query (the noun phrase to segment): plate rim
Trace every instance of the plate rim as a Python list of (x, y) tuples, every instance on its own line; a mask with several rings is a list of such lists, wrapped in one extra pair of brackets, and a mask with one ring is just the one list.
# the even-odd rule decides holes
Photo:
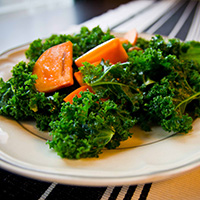
[(36, 170), (26, 167), (16, 165), (7, 161), (0, 158), (0, 166), (5, 170), (7, 170), (12, 172), (18, 175), (21, 175), (27, 178), (31, 178), (37, 180), (49, 182), (55, 182), (61, 184), (69, 184), (73, 185), (102, 187), (115, 185), (114, 186), (128, 185), (135, 184), (142, 184), (146, 183), (162, 181), (167, 179), (172, 178), (179, 176), (184, 173), (184, 174), (199, 167), (200, 165), (200, 158), (197, 159), (186, 164), (170, 169), (166, 170), (162, 170), (152, 173), (148, 173), (140, 175), (135, 175), (131, 176), (129, 175), (125, 176), (105, 177), (85, 176), (65, 174), (61, 174), (41, 171), (40, 170)]

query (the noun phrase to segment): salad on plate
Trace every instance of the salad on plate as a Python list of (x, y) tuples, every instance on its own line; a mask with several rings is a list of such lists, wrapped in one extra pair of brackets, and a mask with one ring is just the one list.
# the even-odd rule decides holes
[(152, 36), (150, 40), (145, 39), (138, 36), (136, 29), (132, 30), (120, 37), (111, 34), (110, 30), (104, 33), (99, 26), (90, 30), (86, 27), (82, 27), (79, 33), (71, 35), (54, 35), (44, 40), (38, 39), (32, 42), (25, 53), (28, 61), (22, 61), (13, 66), (12, 77), (8, 80), (0, 79), (0, 115), (11, 117), (17, 121), (34, 120), (38, 129), (42, 131), (48, 131), (52, 139), (47, 141), (48, 146), (55, 150), (61, 158), (77, 159), (89, 157), (97, 157), (105, 148), (114, 149), (134, 134), (129, 130), (134, 126), (139, 126), (142, 130), (150, 131), (152, 126), (157, 125), (167, 132), (186, 134), (191, 130), (193, 121), (200, 116), (200, 42), (195, 41), (183, 42), (178, 39), (166, 39), (159, 35)]

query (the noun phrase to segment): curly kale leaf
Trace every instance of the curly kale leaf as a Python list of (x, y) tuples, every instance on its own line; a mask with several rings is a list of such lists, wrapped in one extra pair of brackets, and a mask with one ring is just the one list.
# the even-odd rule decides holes
[(37, 109), (33, 114), (33, 117), (36, 121), (36, 126), (41, 130), (46, 130), (51, 131), (49, 124), (52, 120), (56, 120), (59, 113), (61, 106), (62, 101), (63, 103), (63, 98), (67, 95), (62, 95), (57, 92), (50, 96), (45, 96), (45, 94), (43, 93), (38, 93), (34, 94), (30, 101)]
[(90, 30), (86, 27), (82, 27), (80, 31), (80, 33), (72, 35), (64, 35), (66, 34), (55, 35), (55, 34), (48, 38), (43, 41), (40, 39), (35, 40), (31, 43), (29, 48), (26, 52), (26, 57), (32, 61), (36, 61), (44, 51), (53, 46), (63, 43), (67, 41), (71, 41), (73, 44), (73, 58), (75, 59), (91, 49), (100, 44), (114, 37), (115, 36), (111, 35), (109, 30), (106, 31), (108, 32), (103, 32), (99, 26), (98, 26)]
[(150, 48), (147, 48), (144, 52), (140, 51), (132, 51), (128, 53), (129, 58), (128, 59), (129, 63), (130, 61), (131, 69), (132, 73), (136, 74), (135, 77), (137, 82), (139, 86), (144, 85), (148, 85), (153, 83), (161, 79), (168, 74), (171, 69), (169, 69), (173, 66), (165, 59), (164, 58), (162, 51)]
[[(192, 116), (189, 115), (186, 109), (189, 104), (194, 101), (199, 102), (200, 96), (200, 91), (196, 90), (196, 85), (190, 85), (188, 81), (191, 77), (188, 78), (188, 74), (189, 68), (186, 67), (186, 63), (180, 61), (173, 56), (170, 55), (164, 58), (164, 59), (171, 63), (171, 69), (165, 77), (153, 84), (151, 88), (145, 91), (144, 100), (144, 110), (144, 114), (143, 112), (140, 120), (142, 126), (143, 124), (143, 120), (150, 125), (155, 124), (161, 125), (163, 129), (167, 131), (182, 132), (187, 133), (192, 127), (193, 118), (191, 117), (196, 117), (197, 115), (194, 110), (194, 113), (189, 112)], [(143, 127), (148, 130), (147, 123)]]
[(13, 67), (12, 72), (12, 77), (8, 81), (4, 82), (3, 79), (0, 79), (0, 114), (3, 115), (12, 117), (17, 120), (35, 119), (40, 130), (44, 130), (49, 129), (49, 122), (55, 117), (56, 117), (59, 111), (61, 102), (63, 100), (63, 96), (59, 95), (56, 93), (51, 96), (45, 96), (45, 94), (37, 92), (35, 88), (35, 83), (37, 76), (32, 74), (32, 69), (34, 65), (34, 62), (26, 63), (22, 61)]
[(49, 146), (55, 150), (61, 157), (66, 157), (72, 159), (77, 159), (89, 157), (98, 157), (104, 147), (111, 148), (115, 148), (120, 145), (120, 141), (126, 140), (130, 135), (129, 129), (135, 124), (135, 120), (130, 117), (129, 112), (120, 109), (113, 101), (109, 100), (103, 103), (98, 96), (87, 91), (87, 92), (82, 93), (82, 97), (78, 98), (76, 96), (73, 100), (73, 104), (65, 103), (62, 104), (62, 107), (57, 120), (50, 123), (52, 130), (51, 134), (52, 136), (52, 140), (48, 142)]
[(178, 93), (176, 89), (170, 85), (170, 83), (168, 79), (164, 78), (158, 83), (154, 84), (147, 94), (144, 99), (145, 103), (143, 108), (145, 113), (142, 113), (142, 120), (145, 120), (145, 122), (142, 121), (141, 120), (141, 125), (143, 125), (142, 123), (145, 123), (145, 128), (147, 128), (147, 124), (151, 125), (154, 124), (161, 125), (163, 129), (169, 132), (173, 131), (176, 132), (183, 132), (187, 133), (192, 127), (192, 123), (193, 119), (186, 113), (184, 108), (181, 108), (181, 103), (185, 102), (189, 103), (187, 97), (185, 100), (181, 100), (182, 94)]
[(108, 99), (108, 98), (114, 101), (122, 106), (123, 110), (128, 108), (131, 112), (134, 112), (139, 109), (140, 105), (142, 101), (142, 95), (138, 89), (137, 83), (135, 78), (136, 74), (131, 72), (130, 68), (130, 64), (129, 62), (123, 63), (119, 63), (114, 65), (110, 65), (109, 62), (106, 62), (102, 61), (99, 65), (95, 66), (88, 63), (84, 63), (84, 67), (81, 68), (81, 72), (83, 73), (84, 81), (93, 88), (94, 91), (103, 98)]
[(169, 41), (164, 40), (164, 38), (160, 35), (156, 35), (150, 40), (149, 47), (150, 48), (157, 50), (158, 50), (158, 49), (162, 51), (163, 55), (166, 56), (170, 54), (179, 57), (182, 51), (180, 50), (185, 47), (183, 47), (184, 43), (180, 43), (182, 42), (180, 40), (175, 38), (171, 39), (167, 40)]
[(0, 114), (5, 115), (11, 116), (18, 120), (21, 119), (25, 119), (30, 116), (31, 116), (35, 105), (31, 105), (34, 107), (29, 108), (29, 101), (32, 94), (33, 93), (35, 93), (35, 89), (34, 85), (35, 81), (38, 78), (34, 75), (32, 75), (32, 68), (34, 64), (35, 63), (31, 63), (27, 64), (25, 62), (21, 62), (12, 68), (12, 77), (6, 82), (4, 82), (2, 78), (1, 80), (0, 95)]

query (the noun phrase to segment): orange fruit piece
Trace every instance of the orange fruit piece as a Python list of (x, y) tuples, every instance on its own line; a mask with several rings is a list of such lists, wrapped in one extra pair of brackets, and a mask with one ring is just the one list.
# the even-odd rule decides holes
[(62, 88), (70, 86), (74, 84), (73, 75), (73, 71), (72, 67), (73, 61), (72, 55), (73, 57), (73, 52), (72, 43), (69, 41), (52, 47), (45, 51), (39, 58), (36, 62), (33, 69), (33, 74), (37, 74), (38, 78), (35, 85), (36, 89), (40, 92), (44, 92), (46, 93), (55, 91)]
[(79, 67), (83, 66), (82, 62), (88, 62), (92, 64), (92, 63), (99, 62), (99, 64), (102, 59), (107, 60), (108, 60), (112, 63), (115, 64), (119, 62), (123, 62), (127, 61), (128, 57), (127, 53), (126, 52), (121, 43), (119, 38), (116, 38), (109, 40), (95, 47), (84, 54), (75, 60), (75, 64)]
[(132, 45), (135, 45), (137, 41), (138, 35), (138, 33), (136, 29), (135, 28), (129, 31), (124, 35), (124, 39), (128, 40)]

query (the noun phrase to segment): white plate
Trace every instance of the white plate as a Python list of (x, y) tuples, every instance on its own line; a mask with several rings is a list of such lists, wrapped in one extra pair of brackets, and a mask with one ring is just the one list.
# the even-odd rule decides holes
[[(34, 126), (34, 124), (24, 122), (20, 123), (6, 117), (0, 116), (0, 167), (21, 175), (41, 180), (50, 181), (54, 181), (59, 183), (92, 186), (122, 185), (127, 184), (135, 184), (151, 182), (166, 179), (190, 170), (200, 165), (200, 119), (195, 120), (193, 124), (193, 129), (190, 133), (177, 135), (164, 132), (160, 127), (154, 127), (152, 132), (148, 133), (143, 132), (136, 127), (132, 130), (135, 132), (134, 137), (125, 142), (117, 150), (106, 150), (106, 148), (99, 158), (95, 158), (76, 160), (61, 159), (53, 150), (50, 150), (44, 139), (40, 137), (41, 133)], [(15, 64), (22, 60), (25, 60), (24, 52), (29, 45), (25, 45), (6, 52), (0, 56), (0, 76), (7, 80), (11, 75), (10, 71)]]

